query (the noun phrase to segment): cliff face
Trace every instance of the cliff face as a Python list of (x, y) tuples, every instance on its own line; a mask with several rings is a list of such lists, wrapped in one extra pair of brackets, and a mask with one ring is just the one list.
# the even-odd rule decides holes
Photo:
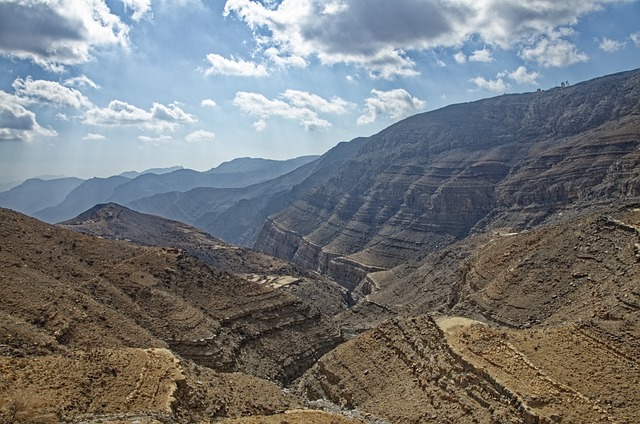
[(255, 248), (329, 275), (351, 289), (356, 287), (367, 273), (389, 268), (421, 256), (468, 235), (472, 231), (497, 226), (521, 228), (538, 224), (555, 212), (587, 202), (612, 202), (621, 198), (636, 198), (640, 193), (640, 70), (597, 79), (566, 88), (524, 94), (508, 95), (466, 104), (456, 105), (408, 118), (365, 140), (357, 154), (338, 169), (331, 179), (309, 191), (298, 201), (267, 219), (257, 239)]

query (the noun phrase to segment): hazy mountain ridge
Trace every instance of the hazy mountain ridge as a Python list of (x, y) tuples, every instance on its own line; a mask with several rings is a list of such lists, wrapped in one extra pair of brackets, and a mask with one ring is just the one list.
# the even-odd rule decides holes
[(252, 247), (264, 219), (269, 215), (292, 203), (312, 187), (331, 177), (335, 169), (355, 154), (360, 144), (359, 139), (348, 143), (341, 143), (319, 158), (274, 179), (242, 188), (214, 188), (200, 187), (183, 193), (175, 192), (164, 193), (137, 200), (125, 205), (141, 212), (158, 215), (190, 224), (233, 243)]
[[(154, 194), (175, 191), (185, 191), (198, 187), (243, 187), (274, 178), (315, 160), (317, 156), (305, 156), (282, 161), (251, 158), (241, 158), (230, 161), (204, 172), (191, 170), (180, 167), (151, 169), (140, 173), (132, 172), (106, 178), (94, 178), (80, 182), (77, 186), (63, 185), (66, 180), (43, 181), (34, 193), (33, 183), (19, 186), (5, 193), (0, 193), (0, 205), (24, 212), (46, 222), (55, 223), (72, 218), (97, 204), (110, 202), (125, 203)], [(28, 198), (34, 205), (20, 206), (25, 202), (23, 190), (27, 191)], [(71, 188), (66, 192), (55, 188), (59, 185)], [(52, 193), (61, 193), (52, 198)]]
[(293, 205), (269, 217), (256, 242), (256, 248), (329, 275), (350, 288), (355, 288), (369, 272), (389, 268), (463, 238), (473, 229), (480, 231), (495, 224), (520, 228), (539, 223), (557, 211), (585, 202), (614, 202), (619, 198), (631, 199), (640, 195), (640, 140), (640, 70), (603, 77), (566, 88), (522, 94), (507, 95), (449, 107), (408, 118), (367, 139), (357, 155), (343, 165), (332, 178), (307, 193)]

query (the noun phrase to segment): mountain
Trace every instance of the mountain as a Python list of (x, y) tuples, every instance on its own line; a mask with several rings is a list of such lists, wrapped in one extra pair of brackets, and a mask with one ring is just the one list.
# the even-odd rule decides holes
[(537, 225), (554, 214), (578, 214), (586, 208), (636, 199), (640, 196), (640, 71), (636, 70), (595, 79), (568, 87), (530, 93), (506, 95), (465, 104), (454, 105), (408, 118), (365, 140), (357, 153), (340, 167), (331, 178), (305, 193), (298, 201), (269, 217), (259, 234), (254, 248), (326, 274), (353, 291), (363, 284), (368, 273), (384, 270), (426, 255), (473, 233), (497, 227), (521, 229)]
[(128, 171), (118, 175), (131, 179), (135, 178), (141, 175), (147, 174), (149, 173), (158, 175), (173, 172), (184, 168), (181, 166), (172, 166), (174, 167), (162, 168), (153, 168), (145, 170), (141, 172), (133, 171)]
[(176, 221), (137, 212), (116, 204), (115, 203), (97, 205), (73, 219), (63, 222), (59, 226), (89, 235), (118, 240), (126, 239), (141, 245), (150, 246), (178, 248), (217, 268), (234, 274), (242, 278), (263, 282), (311, 303), (317, 308), (333, 316), (346, 311), (352, 301), (347, 291), (335, 282), (282, 260), (252, 249), (231, 245), (189, 225)]
[(43, 221), (51, 223), (59, 222), (73, 217), (98, 203), (103, 202), (105, 198), (111, 197), (116, 187), (130, 180), (128, 178), (120, 176), (113, 176), (106, 178), (101, 178), (95, 177), (84, 181), (69, 193), (64, 200), (56, 205), (37, 211), (31, 215)]
[(55, 223), (70, 219), (97, 204), (111, 202), (124, 204), (146, 196), (173, 191), (183, 192), (198, 187), (242, 187), (271, 179), (314, 160), (316, 156), (307, 156), (283, 161), (248, 158), (242, 158), (224, 164), (205, 172), (183, 169), (158, 174), (151, 172), (144, 173), (132, 179), (122, 175), (105, 178), (94, 178), (85, 181), (68, 194), (64, 200), (55, 205), (35, 211), (31, 215), (46, 222)]
[(48, 180), (37, 178), (29, 179), (5, 192), (0, 192), (0, 206), (12, 209), (30, 215), (42, 209), (49, 207), (54, 206), (63, 201), (70, 192), (81, 184), (83, 180), (77, 178), (70, 177)]
[(295, 390), (309, 399), (326, 399), (345, 408), (356, 409), (393, 422), (595, 422), (605, 419), (618, 422), (635, 422), (640, 419), (635, 382), (640, 376), (640, 293), (637, 283), (640, 279), (640, 203), (635, 203), (514, 233), (495, 231), (470, 237), (430, 254), (421, 260), (369, 275), (370, 283), (376, 288), (344, 317), (343, 331), (352, 332), (347, 326), (371, 329), (326, 354), (296, 382)]
[(123, 204), (152, 195), (174, 191), (183, 192), (199, 187), (234, 188), (248, 186), (275, 178), (283, 174), (287, 173), (316, 159), (318, 156), (305, 156), (281, 161), (256, 158), (241, 158), (226, 162), (206, 172), (201, 172), (183, 169), (161, 175), (149, 174), (142, 175), (119, 187), (114, 191), (113, 195), (105, 200), (112, 202)]
[(353, 155), (359, 147), (359, 139), (348, 143), (340, 143), (320, 158), (299, 167), (288, 173), (264, 182), (241, 188), (214, 188), (200, 187), (183, 193), (177, 192), (170, 192), (139, 199), (126, 205), (131, 208), (141, 212), (157, 215), (191, 224), (228, 242), (250, 247), (254, 243), (261, 225), (269, 215), (291, 204), (310, 188), (331, 177), (336, 169)]
[[(0, 288), (0, 332), (1, 336), (0, 417), (5, 418), (5, 395), (16, 397), (20, 395), (8, 386), (18, 380), (27, 389), (43, 389), (45, 393), (53, 392), (59, 398), (67, 390), (90, 403), (79, 408), (77, 398), (64, 398), (62, 404), (72, 407), (58, 411), (76, 421), (81, 412), (99, 413), (102, 407), (114, 412), (114, 398), (105, 398), (102, 403), (91, 403), (102, 387), (110, 387), (119, 382), (128, 388), (117, 405), (129, 411), (146, 397), (142, 394), (130, 395), (138, 382), (140, 390), (151, 390), (151, 396), (164, 396), (154, 384), (164, 375), (168, 385), (179, 392), (183, 402), (200, 402), (201, 408), (212, 407), (207, 391), (220, 403), (213, 416), (225, 415), (224, 405), (232, 402), (219, 398), (233, 394), (233, 388), (219, 385), (230, 377), (216, 377), (217, 373), (240, 372), (244, 374), (244, 397), (255, 401), (248, 411), (276, 413), (267, 406), (266, 393), (263, 408), (253, 391), (269, 387), (265, 393), (272, 392), (274, 405), (282, 406), (287, 396), (263, 379), (284, 384), (299, 376), (324, 353), (342, 340), (333, 319), (311, 304), (268, 284), (258, 284), (217, 269), (178, 249), (139, 246), (129, 242), (100, 239), (47, 224), (6, 209), (0, 209), (0, 272), (3, 283)], [(60, 379), (65, 373), (51, 371), (47, 364), (54, 366), (95, 368), (87, 375), (69, 373), (66, 382), (53, 386), (45, 384), (55, 375)], [(170, 412), (189, 407), (192, 413), (205, 411), (194, 405), (175, 405), (165, 398), (164, 408)], [(139, 365), (131, 370), (122, 370), (132, 356)], [(188, 360), (207, 367), (189, 370)], [(192, 378), (188, 388), (181, 373), (188, 373)], [(25, 368), (39, 377), (34, 380), (22, 372)], [(36, 358), (28, 361), (12, 360), (23, 357)], [(91, 381), (102, 381), (94, 389)], [(289, 407), (298, 403), (289, 398)]]

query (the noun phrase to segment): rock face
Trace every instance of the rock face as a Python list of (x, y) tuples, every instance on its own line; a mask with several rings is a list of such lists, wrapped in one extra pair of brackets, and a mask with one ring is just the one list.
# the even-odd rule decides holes
[(287, 208), (270, 216), (263, 226), (255, 245), (257, 249), (331, 276), (349, 289), (356, 289), (367, 273), (386, 269), (436, 250), (475, 231), (497, 226), (523, 228), (538, 224), (554, 213), (581, 203), (612, 203), (620, 199), (636, 199), (640, 194), (640, 73), (636, 70), (597, 79), (566, 88), (523, 94), (506, 95), (471, 103), (456, 105), (408, 118), (365, 140), (357, 153), (334, 173), (333, 177), (309, 190), (302, 198)]

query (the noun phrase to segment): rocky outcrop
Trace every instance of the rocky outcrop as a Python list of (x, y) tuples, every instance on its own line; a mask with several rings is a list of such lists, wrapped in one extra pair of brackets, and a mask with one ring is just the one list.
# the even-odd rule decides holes
[(640, 71), (632, 71), (597, 79), (566, 88), (504, 96), (449, 107), (408, 118), (365, 140), (357, 154), (338, 169), (332, 178), (308, 191), (302, 198), (287, 208), (269, 217), (259, 234), (255, 248), (329, 275), (351, 289), (356, 288), (371, 270), (387, 269), (434, 251), (475, 231), (498, 226), (524, 228), (539, 224), (554, 213), (583, 202), (610, 203), (637, 198), (640, 188), (639, 166), (640, 162)]

